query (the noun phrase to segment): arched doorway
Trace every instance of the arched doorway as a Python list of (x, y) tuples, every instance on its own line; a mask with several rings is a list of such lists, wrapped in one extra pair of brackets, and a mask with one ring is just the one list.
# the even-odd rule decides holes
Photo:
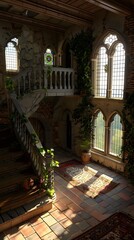
[(62, 59), (63, 63), (63, 67), (70, 68), (71, 68), (71, 56), (70, 47), (68, 42), (65, 42), (62, 49), (63, 53)]

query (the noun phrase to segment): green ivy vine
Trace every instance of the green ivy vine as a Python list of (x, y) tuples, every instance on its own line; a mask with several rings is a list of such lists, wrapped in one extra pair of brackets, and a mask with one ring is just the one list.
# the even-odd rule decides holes
[(54, 197), (55, 193), (54, 184), (54, 178), (53, 173), (54, 175), (54, 169), (55, 167), (59, 167), (59, 163), (56, 159), (55, 161), (54, 149), (48, 149), (45, 151), (42, 147), (39, 151), (43, 153), (46, 160), (46, 166), (42, 168), (42, 173), (43, 177), (41, 185), (42, 188), (46, 189), (47, 194), (51, 197)]
[(70, 41), (70, 49), (72, 50), (73, 54), (76, 58), (77, 64), (77, 85), (76, 87), (78, 94), (81, 94), (81, 100), (80, 102), (74, 110), (73, 114), (73, 118), (76, 124), (79, 123), (80, 125), (80, 134), (79, 139), (81, 139), (81, 145), (88, 145), (90, 149), (93, 135), (93, 122), (92, 113), (93, 109), (92, 98), (93, 96), (92, 91), (91, 70), (91, 58), (92, 48), (93, 38), (92, 33), (88, 28), (87, 30), (83, 30), (72, 37)]
[(126, 94), (124, 106), (123, 111), (123, 119), (125, 126), (124, 142), (124, 146), (123, 146), (122, 150), (124, 154), (124, 161), (126, 162), (125, 171), (128, 177), (128, 179), (129, 177), (134, 184), (134, 92), (131, 93), (128, 93)]
[(70, 40), (70, 43), (69, 41), (70, 48), (73, 54), (76, 58), (77, 64), (77, 85), (75, 86), (78, 92), (78, 93), (83, 92), (89, 95), (91, 95), (92, 91), (91, 90), (91, 61), (92, 45), (93, 39), (91, 30), (87, 29), (88, 30), (83, 30), (74, 35)]
[(5, 81), (6, 88), (9, 92), (13, 92), (14, 90), (14, 86), (13, 82), (11, 78), (7, 76), (6, 79), (6, 83)]

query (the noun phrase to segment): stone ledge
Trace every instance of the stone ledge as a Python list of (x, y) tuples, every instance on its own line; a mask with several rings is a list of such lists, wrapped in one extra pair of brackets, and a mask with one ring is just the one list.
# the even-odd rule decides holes
[(103, 165), (114, 170), (118, 172), (122, 172), (123, 173), (124, 171), (125, 163), (117, 161), (117, 160), (112, 159), (109, 157), (93, 151), (91, 152), (93, 161), (98, 162)]

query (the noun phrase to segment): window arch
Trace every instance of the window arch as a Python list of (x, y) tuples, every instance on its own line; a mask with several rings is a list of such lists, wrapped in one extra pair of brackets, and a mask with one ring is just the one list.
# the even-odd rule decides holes
[(95, 97), (111, 98), (122, 99), (123, 97), (124, 87), (125, 67), (125, 52), (123, 43), (120, 40), (117, 35), (112, 34), (108, 34), (103, 40), (100, 44), (101, 44), (98, 48), (96, 52), (95, 65), (94, 83), (95, 89)]
[(123, 130), (122, 130), (123, 128), (120, 115), (116, 113), (117, 114), (114, 114), (110, 121), (109, 128), (109, 154), (116, 156), (118, 156), (118, 158), (121, 154), (122, 142), (123, 144), (122, 140), (123, 134)]
[(47, 48), (45, 53), (44, 56), (44, 64), (46, 65), (53, 66), (53, 62), (54, 60), (52, 50), (49, 48)]
[(11, 38), (11, 41), (7, 43), (7, 47), (5, 49), (5, 53), (6, 67), (6, 71), (8, 71), (13, 72), (18, 71), (18, 49), (17, 51), (18, 44), (18, 40), (17, 38), (13, 38), (12, 40)]
[(105, 125), (104, 116), (102, 112), (100, 111), (98, 111), (95, 117), (94, 122), (94, 148), (98, 149), (99, 150), (104, 151), (105, 145)]

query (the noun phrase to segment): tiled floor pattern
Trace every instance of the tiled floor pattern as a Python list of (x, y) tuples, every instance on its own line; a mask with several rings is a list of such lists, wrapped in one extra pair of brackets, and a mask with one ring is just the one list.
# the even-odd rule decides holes
[[(0, 235), (0, 240), (59, 240), (57, 239), (69, 240), (78, 235), (102, 221), (109, 216), (117, 211), (121, 211), (126, 212), (134, 216), (134, 188), (124, 177), (119, 174), (112, 171), (104, 167), (98, 165), (94, 163), (90, 163), (90, 167), (96, 170), (100, 173), (104, 173), (111, 177), (116, 181), (120, 183), (118, 186), (111, 191), (105, 194), (100, 195), (94, 199), (90, 198), (85, 194), (84, 194), (76, 188), (75, 188), (59, 176), (55, 174), (55, 181), (56, 199), (53, 204), (53, 208), (47, 213), (43, 213), (37, 217), (16, 227), (11, 228)], [(60, 157), (62, 161), (67, 160), (67, 156), (61, 154)], [(68, 160), (70, 157), (68, 154)]]

